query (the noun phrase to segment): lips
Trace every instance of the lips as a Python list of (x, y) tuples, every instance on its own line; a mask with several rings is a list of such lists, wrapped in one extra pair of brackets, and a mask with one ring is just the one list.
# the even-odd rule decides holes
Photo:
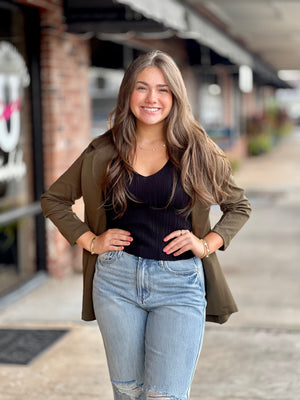
[(154, 107), (142, 107), (143, 110), (149, 112), (156, 112), (160, 111), (160, 108)]

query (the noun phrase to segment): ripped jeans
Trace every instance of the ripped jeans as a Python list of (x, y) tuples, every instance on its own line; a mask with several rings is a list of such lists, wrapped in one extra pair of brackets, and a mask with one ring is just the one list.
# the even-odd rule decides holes
[(206, 302), (202, 261), (196, 257), (187, 260), (165, 261), (158, 261), (137, 257), (122, 251), (107, 252), (98, 256), (93, 283), (93, 300), (96, 317), (103, 339), (115, 400), (132, 400), (161, 399), (188, 400), (190, 388), (202, 344), (204, 331)]

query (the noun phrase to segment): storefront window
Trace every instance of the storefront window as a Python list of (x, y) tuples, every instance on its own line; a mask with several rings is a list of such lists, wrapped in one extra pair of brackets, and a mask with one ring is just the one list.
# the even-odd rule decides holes
[(108, 129), (107, 120), (108, 115), (116, 105), (119, 88), (124, 74), (124, 70), (117, 70), (94, 67), (91, 67), (89, 74), (89, 91), (91, 96), (92, 116), (92, 136), (95, 137), (103, 133)]
[(35, 225), (33, 217), (24, 215), (19, 218), (9, 218), (17, 211), (29, 205), (34, 201), (33, 186), (32, 126), (31, 121), (31, 105), (29, 89), (30, 85), (30, 79), (27, 64), (24, 19), (22, 12), (17, 9), (2, 9), (0, 4), (0, 147), (0, 213), (1, 217), (0, 232), (0, 294), (33, 274), (36, 268)]

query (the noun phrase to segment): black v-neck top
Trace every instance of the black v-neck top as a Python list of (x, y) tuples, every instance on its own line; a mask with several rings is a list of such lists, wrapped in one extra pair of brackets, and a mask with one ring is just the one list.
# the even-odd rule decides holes
[(146, 177), (135, 172), (132, 180), (128, 185), (129, 191), (138, 202), (127, 198), (127, 210), (121, 218), (117, 218), (114, 212), (110, 207), (106, 207), (107, 223), (107, 228), (117, 228), (126, 230), (130, 232), (134, 240), (130, 245), (125, 247), (124, 251), (130, 254), (149, 259), (174, 261), (180, 259), (187, 259), (193, 257), (193, 253), (189, 251), (181, 255), (176, 257), (172, 254), (167, 255), (163, 250), (167, 243), (163, 241), (163, 238), (175, 230), (191, 230), (191, 216), (187, 217), (178, 211), (186, 207), (189, 201), (189, 197), (185, 192), (180, 181), (179, 175), (177, 173), (177, 182), (174, 197), (168, 206), (172, 192), (173, 182), (173, 165), (170, 160), (158, 171), (152, 175)]

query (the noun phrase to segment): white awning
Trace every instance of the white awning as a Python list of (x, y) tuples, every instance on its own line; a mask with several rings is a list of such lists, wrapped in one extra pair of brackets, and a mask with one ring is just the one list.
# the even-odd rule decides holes
[(172, 0), (121, 0), (117, 0), (118, 3), (126, 5), (145, 16), (163, 24), (168, 27), (172, 29), (181, 31), (187, 29), (186, 20), (186, 7), (176, 1)]
[(164, 25), (170, 31), (179, 37), (186, 39), (192, 39), (210, 48), (220, 55), (228, 59), (234, 64), (241, 66), (246, 65), (270, 81), (282, 87), (283, 81), (280, 80), (275, 71), (248, 50), (244, 49), (241, 45), (228, 35), (187, 5), (177, 0), (113, 0), (120, 4), (127, 5), (133, 10), (152, 20)]
[(226, 57), (234, 63), (240, 65), (249, 65), (251, 68), (254, 64), (252, 55), (246, 51), (238, 44), (223, 32), (217, 28), (203, 17), (202, 17), (187, 6), (180, 3), (176, 0), (117, 0), (117, 2), (126, 5), (145, 16), (163, 24), (168, 28), (174, 30), (174, 34), (180, 37), (193, 39), (196, 41), (209, 47), (222, 56)]
[(240, 65), (247, 65), (251, 67), (253, 66), (253, 56), (223, 32), (221, 31), (203, 17), (194, 14), (189, 11), (187, 16), (188, 22), (188, 28), (186, 32), (181, 32), (180, 36), (183, 36), (191, 38), (212, 49), (218, 54), (227, 58), (234, 63)]

